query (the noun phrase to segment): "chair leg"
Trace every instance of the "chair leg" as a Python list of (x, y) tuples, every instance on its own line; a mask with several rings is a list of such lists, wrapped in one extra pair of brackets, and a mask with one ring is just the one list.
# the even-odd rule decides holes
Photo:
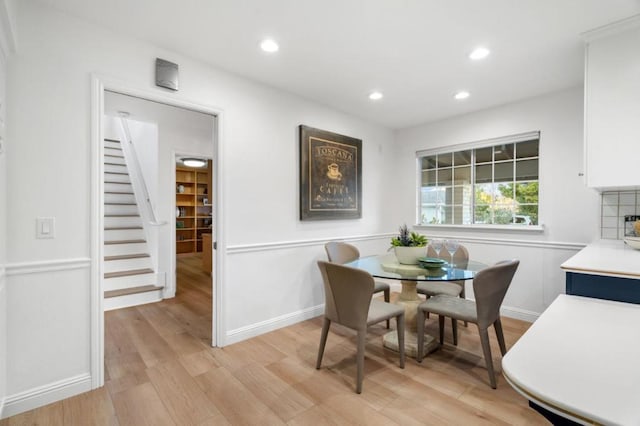
[[(384, 292), (384, 301), (388, 303), (390, 302), (390, 289), (385, 289)], [(386, 322), (386, 328), (389, 329), (390, 329), (390, 319), (387, 319)]]
[[(466, 299), (465, 283), (463, 280), (462, 285), (462, 289), (460, 294), (460, 298), (465, 299)], [(468, 327), (468, 321), (464, 321), (464, 326), (467, 327)]]
[(316, 369), (320, 369), (323, 355), (325, 347), (330, 326), (331, 322), (328, 318), (325, 317), (323, 323), (319, 348), (316, 366)]
[(416, 331), (417, 337), (417, 342), (416, 361), (421, 363), (424, 356), (423, 350), (424, 340), (424, 330), (425, 312), (418, 307), (416, 317), (417, 327)]
[(484, 355), (485, 361), (489, 376), (490, 383), (492, 388), (495, 389), (497, 388), (493, 365), (491, 352), (488, 334), (488, 329), (479, 329), (479, 333), (482, 347)]
[(451, 318), (453, 333), (453, 342), (456, 347), (458, 343), (458, 329), (457, 320), (453, 318)]
[(501, 353), (503, 356), (507, 353), (506, 346), (503, 331), (500, 318), (499, 318), (494, 322), (494, 326)]
[[(425, 316), (426, 316), (427, 319), (430, 318), (430, 312), (427, 311)], [(425, 295), (425, 300), (427, 300), (431, 297), (429, 295)]]
[(405, 330), (404, 312), (396, 317), (397, 329), (398, 338), (399, 356), (399, 364), (400, 368), (405, 368), (405, 335), (404, 328)]
[(364, 357), (366, 337), (366, 329), (357, 331), (357, 372), (356, 393), (360, 394), (362, 391), (362, 387), (364, 367)]
[(440, 345), (443, 345), (444, 341), (444, 332), (445, 318), (444, 316), (439, 314), (438, 316), (439, 320), (439, 329)]

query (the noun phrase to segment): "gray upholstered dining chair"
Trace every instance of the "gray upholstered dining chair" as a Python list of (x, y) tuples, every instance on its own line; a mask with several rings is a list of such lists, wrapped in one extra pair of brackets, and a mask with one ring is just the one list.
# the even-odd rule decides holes
[[(350, 244), (342, 242), (329, 242), (325, 244), (325, 250), (330, 262), (342, 264), (353, 261), (359, 258), (360, 256), (359, 250), (354, 246)], [(385, 302), (390, 302), (390, 285), (386, 283), (378, 281), (374, 281), (374, 293), (384, 292), (384, 298)], [(385, 327), (390, 328), (390, 324), (388, 320)]]
[[(417, 292), (425, 295), (428, 297), (434, 296), (440, 294), (444, 294), (452, 296), (459, 296), (465, 299), (465, 292), (464, 281), (423, 281), (417, 283)], [(457, 268), (464, 269), (467, 267), (469, 258), (468, 250), (464, 246), (460, 245), (454, 254), (453, 258), (453, 262)], [(429, 245), (427, 249), (427, 257), (440, 258), (449, 262), (451, 258), (446, 250), (438, 255), (435, 251), (432, 246)]]
[(489, 376), (491, 387), (496, 389), (496, 382), (488, 334), (488, 328), (493, 324), (502, 356), (507, 353), (500, 317), (500, 308), (515, 273), (519, 264), (519, 260), (512, 260), (499, 262), (492, 266), (482, 270), (475, 275), (473, 282), (475, 301), (444, 295), (436, 295), (419, 304), (417, 312), (417, 323), (418, 349), (416, 357), (417, 361), (421, 362), (423, 357), (422, 342), (424, 338), (424, 324), (426, 311), (439, 315), (440, 344), (443, 345), (444, 335), (444, 317), (450, 317), (453, 321), (453, 333), (454, 345), (457, 345), (457, 326), (456, 320), (464, 320), (477, 324), (484, 356)]
[[(459, 281), (423, 281), (417, 283), (417, 292), (424, 295), (428, 298), (440, 294), (456, 297), (466, 298), (465, 291), (465, 280)], [(460, 245), (453, 256), (453, 262), (457, 268), (464, 269), (468, 266), (469, 255), (468, 251), (464, 246)], [(452, 261), (446, 250), (441, 251), (439, 256), (430, 244), (427, 249), (427, 257), (440, 258), (448, 262)], [(467, 326), (467, 320), (463, 323)]]
[(399, 362), (400, 368), (404, 368), (404, 307), (373, 299), (374, 280), (368, 272), (338, 264), (322, 261), (317, 262), (323, 278), (325, 297), (325, 309), (323, 325), (317, 359), (316, 368), (320, 369), (323, 355), (331, 323), (334, 322), (357, 331), (357, 369), (356, 392), (361, 394), (362, 388), (364, 365), (364, 356), (367, 328), (370, 325), (396, 317), (399, 348)]

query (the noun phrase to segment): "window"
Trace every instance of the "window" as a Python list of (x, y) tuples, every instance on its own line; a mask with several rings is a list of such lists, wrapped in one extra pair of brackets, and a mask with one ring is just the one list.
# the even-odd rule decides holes
[(419, 216), (421, 224), (457, 224), (534, 225), (538, 225), (539, 167), (539, 132), (534, 132), (461, 146), (457, 151), (434, 150), (417, 152), (420, 175), (419, 200)]

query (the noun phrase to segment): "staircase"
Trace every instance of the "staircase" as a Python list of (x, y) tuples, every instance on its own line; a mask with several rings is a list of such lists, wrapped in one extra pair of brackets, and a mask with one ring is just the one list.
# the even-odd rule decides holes
[(104, 152), (104, 281), (104, 309), (109, 310), (162, 300), (162, 286), (158, 285), (158, 276), (153, 269), (142, 221), (137, 204), (121, 144), (118, 140), (105, 139)]

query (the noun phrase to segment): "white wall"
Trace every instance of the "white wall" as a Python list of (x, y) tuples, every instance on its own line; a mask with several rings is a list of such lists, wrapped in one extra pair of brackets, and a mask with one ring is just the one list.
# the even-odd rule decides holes
[(5, 268), (6, 258), (6, 215), (7, 207), (6, 194), (7, 190), (6, 169), (6, 156), (5, 151), (7, 147), (5, 135), (5, 120), (6, 98), (5, 94), (6, 82), (6, 57), (0, 54), (0, 165), (0, 417), (1, 417), (6, 391), (6, 332), (7, 334), (6, 319)]
[(6, 282), (5, 267), (7, 260), (7, 194), (8, 185), (7, 180), (7, 151), (9, 144), (6, 136), (7, 106), (6, 86), (7, 66), (8, 59), (15, 49), (14, 31), (15, 17), (10, 6), (6, 1), (2, 0), (0, 4), (0, 419), (2, 415), (6, 393), (7, 322)]
[(539, 168), (540, 176), (540, 221), (545, 224), (543, 233), (485, 231), (439, 227), (420, 227), (426, 235), (455, 236), (468, 245), (471, 257), (491, 263), (514, 256), (521, 260), (521, 265), (505, 301), (505, 313), (518, 317), (533, 319), (560, 293), (564, 291), (564, 275), (559, 268), (560, 264), (580, 248), (598, 237), (599, 223), (599, 197), (595, 191), (585, 187), (583, 179), (579, 174), (583, 172), (583, 92), (581, 87), (454, 118), (403, 130), (397, 132), (398, 159), (397, 182), (400, 193), (397, 221), (416, 223), (416, 169), (405, 165), (415, 163), (415, 152), (419, 150), (453, 145), (537, 130), (541, 131)]
[[(332, 237), (380, 234), (396, 227), (390, 220), (394, 204), (389, 202), (396, 182), (380, 172), (395, 162), (392, 131), (273, 89), (227, 74), (182, 56), (114, 33), (103, 31), (32, 2), (17, 2), (19, 51), (9, 62), (8, 137), (14, 142), (7, 159), (7, 217), (8, 269), (7, 290), (8, 294), (7, 319), (11, 331), (8, 337), (7, 413), (11, 414), (58, 398), (66, 392), (78, 392), (90, 387), (90, 309), (91, 208), (90, 81), (93, 72), (137, 89), (156, 92), (175, 99), (217, 107), (224, 111), (222, 126), (223, 203), (225, 247), (221, 247), (227, 272), (223, 279), (223, 338), (229, 343), (317, 313), (323, 301), (314, 259), (323, 254), (322, 243)], [(363, 218), (359, 220), (301, 223), (298, 219), (298, 156), (297, 125), (304, 124), (363, 139)], [(153, 63), (158, 56), (180, 64), (180, 92), (173, 93), (154, 87)], [(36, 216), (56, 217), (56, 239), (36, 240), (34, 234)], [(306, 245), (305, 250), (290, 250), (287, 241)], [(271, 261), (259, 273), (257, 267), (267, 255)], [(379, 244), (386, 247), (386, 236)]]

